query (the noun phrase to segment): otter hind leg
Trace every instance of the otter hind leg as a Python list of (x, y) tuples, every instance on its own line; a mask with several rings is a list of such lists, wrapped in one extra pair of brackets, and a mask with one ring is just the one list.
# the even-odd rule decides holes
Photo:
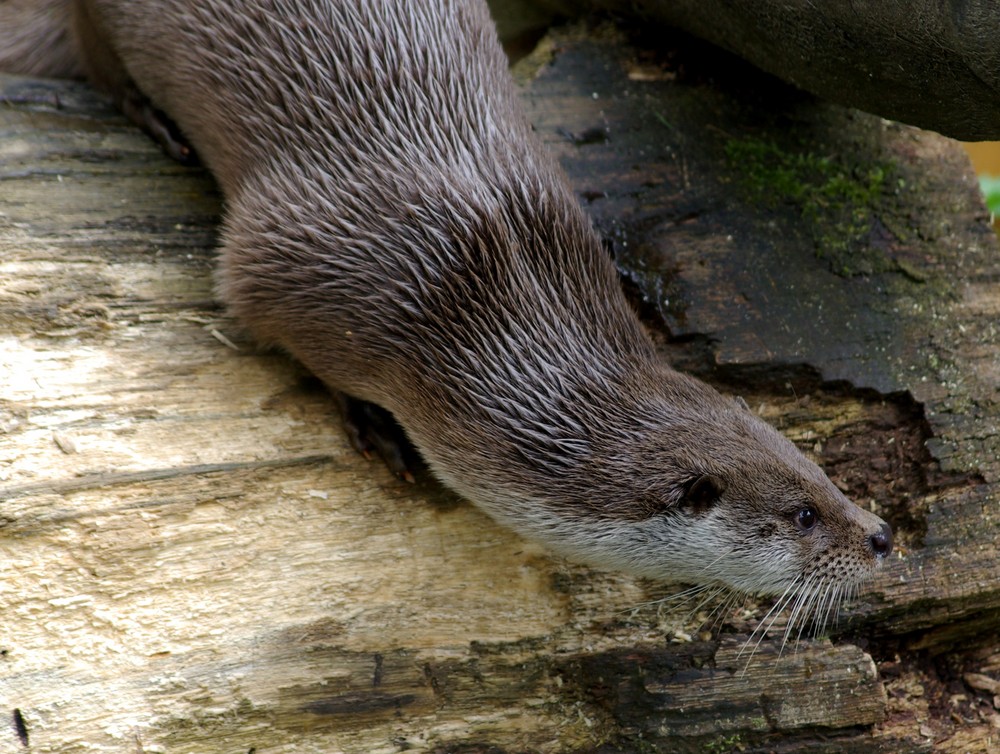
[(400, 478), (412, 483), (415, 479), (414, 472), (422, 464), (418, 453), (390, 412), (373, 403), (355, 398), (339, 391), (333, 391), (340, 409), (344, 429), (353, 447), (369, 459), (373, 453), (381, 457), (389, 469)]

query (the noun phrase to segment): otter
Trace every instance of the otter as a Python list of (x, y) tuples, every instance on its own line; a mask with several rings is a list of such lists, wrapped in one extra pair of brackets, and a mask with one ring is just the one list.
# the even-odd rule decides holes
[(798, 613), (824, 614), (874, 573), (892, 550), (892, 530), (883, 520), (851, 503), (817, 466), (747, 406), (662, 362), (621, 288), (613, 263), (555, 161), (545, 153), (521, 109), (487, 6), (479, 0), (79, 0), (73, 4), (73, 37), (88, 76), (181, 157), (189, 144), (216, 177), (225, 197), (217, 291), (230, 310), (259, 341), (286, 349), (343, 399), (351, 441), (362, 450), (380, 449), (399, 472), (398, 446), (384, 430), (382, 409), (396, 420), (437, 478), (504, 524), (572, 559), (657, 579), (774, 595)]

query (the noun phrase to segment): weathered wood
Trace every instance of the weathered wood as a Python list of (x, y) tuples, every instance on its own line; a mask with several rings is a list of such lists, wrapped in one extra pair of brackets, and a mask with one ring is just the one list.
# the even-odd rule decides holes
[[(34, 751), (273, 752), (759, 750), (868, 751), (875, 741), (893, 751), (921, 750), (925, 736), (890, 704), (870, 658), (847, 640), (802, 643), (779, 654), (780, 635), (739, 656), (755, 609), (710, 638), (689, 606), (645, 605), (670, 589), (553, 560), (426, 480), (410, 488), (350, 451), (339, 431), (332, 402), (280, 354), (257, 352), (211, 300), (212, 229), (219, 199), (204, 173), (175, 166), (82, 85), (0, 79), (0, 307), (0, 717), (0, 751), (21, 749), (14, 709)], [(996, 550), (997, 440), (984, 427), (997, 421), (995, 348), (996, 248), (956, 152), (943, 140), (823, 106), (751, 77), (755, 93), (695, 75), (687, 80), (607, 31), (590, 39), (571, 34), (549, 39), (544, 64), (522, 68), (531, 118), (559, 155), (648, 305), (679, 339), (663, 341), (664, 354), (714, 380), (734, 386), (818, 456), (851, 491), (889, 515), (907, 546), (845, 624), (857, 636), (904, 635), (900, 644), (942, 651), (957, 636), (979, 640), (995, 631), (1000, 604)], [(865, 232), (845, 249), (890, 262), (851, 275), (837, 274), (816, 250), (824, 219), (801, 222), (802, 204), (771, 206), (726, 158), (726, 140), (777, 141), (792, 112), (802, 154), (853, 145), (845, 164), (890, 159), (893, 184), (870, 213), (914, 229), (903, 241)], [(833, 326), (850, 314), (853, 338)], [(852, 123), (871, 139), (851, 141)], [(686, 70), (705, 63), (691, 51)]]

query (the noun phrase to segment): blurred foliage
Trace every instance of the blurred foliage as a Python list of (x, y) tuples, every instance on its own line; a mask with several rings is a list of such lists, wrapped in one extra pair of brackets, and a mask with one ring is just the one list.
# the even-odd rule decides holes
[(982, 175), (978, 177), (988, 210), (995, 215), (1000, 215), (1000, 176)]

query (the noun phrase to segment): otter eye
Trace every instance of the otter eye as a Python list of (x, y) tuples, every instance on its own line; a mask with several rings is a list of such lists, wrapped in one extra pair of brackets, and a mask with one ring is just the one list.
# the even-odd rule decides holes
[(723, 493), (725, 488), (723, 481), (717, 477), (710, 475), (702, 475), (689, 482), (684, 492), (681, 505), (691, 508), (696, 512), (701, 512), (715, 505)]
[(810, 507), (806, 507), (797, 511), (795, 515), (795, 523), (799, 530), (803, 532), (809, 532), (814, 528), (817, 522), (818, 518), (816, 511)]

